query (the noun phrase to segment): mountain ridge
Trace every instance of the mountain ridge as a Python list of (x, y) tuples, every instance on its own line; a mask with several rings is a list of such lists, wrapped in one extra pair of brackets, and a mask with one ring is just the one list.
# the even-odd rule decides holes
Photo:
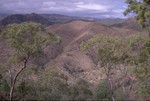
[(121, 22), (111, 25), (113, 27), (123, 28), (128, 29), (132, 29), (140, 31), (142, 31), (142, 29), (140, 25), (138, 23), (135, 18), (131, 17), (132, 18), (129, 18)]
[(9, 14), (11, 15), (7, 14), (1, 14), (0, 17), (0, 25), (3, 26), (13, 23), (19, 23), (27, 21), (31, 21), (43, 24), (43, 25), (47, 25), (47, 26), (49, 25), (62, 23), (66, 23), (76, 20), (90, 21), (94, 21), (98, 22), (97, 21), (102, 23), (106, 25), (110, 25), (114, 24), (118, 22), (120, 22), (124, 19), (116, 18), (106, 18), (100, 19), (100, 18), (84, 17), (80, 17), (72, 16), (57, 14), (40, 14), (33, 13), (29, 14)]
[(48, 21), (49, 20), (45, 18), (40, 15), (33, 13), (31, 14), (18, 14), (10, 15), (1, 20), (0, 23), (1, 26), (5, 26), (9, 24), (16, 23), (20, 23), (28, 21), (31, 21), (43, 24), (44, 25), (48, 25), (52, 24)]

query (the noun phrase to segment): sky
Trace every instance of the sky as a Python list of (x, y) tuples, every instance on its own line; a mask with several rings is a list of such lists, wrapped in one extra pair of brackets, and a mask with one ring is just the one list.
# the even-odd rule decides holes
[(0, 14), (23, 14), (30, 13), (47, 14), (59, 14), (75, 16), (87, 17), (104, 18), (124, 18), (123, 11), (127, 8), (127, 4), (124, 1), (126, 0), (0, 0)]

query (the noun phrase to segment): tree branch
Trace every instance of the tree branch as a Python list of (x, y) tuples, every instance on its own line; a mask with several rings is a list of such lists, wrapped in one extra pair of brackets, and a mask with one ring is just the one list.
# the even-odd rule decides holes
[[(106, 67), (108, 66), (106, 63), (106, 66), (104, 66), (105, 71), (106, 75), (107, 80), (106, 78), (107, 82), (107, 84), (108, 84), (111, 96), (112, 101), (116, 101), (115, 100), (113, 92), (113, 88), (112, 83), (110, 79), (110, 73), (111, 69), (110, 71), (111, 68)], [(109, 66), (110, 66), (110, 65), (109, 64)]]
[(13, 95), (14, 87), (16, 83), (17, 78), (22, 71), (27, 67), (27, 63), (30, 56), (29, 54), (28, 54), (26, 59), (24, 60), (23, 65), (23, 66), (17, 73), (14, 77), (12, 83), (10, 91), (10, 101), (12, 101)]

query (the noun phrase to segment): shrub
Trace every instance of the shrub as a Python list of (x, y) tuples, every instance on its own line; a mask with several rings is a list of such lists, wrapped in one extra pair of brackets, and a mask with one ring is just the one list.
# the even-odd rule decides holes
[(107, 82), (106, 83), (106, 79), (105, 81), (101, 82), (97, 87), (95, 91), (96, 91), (95, 94), (95, 98), (98, 100), (102, 100), (106, 99), (107, 100), (111, 100), (111, 96), (110, 93)]

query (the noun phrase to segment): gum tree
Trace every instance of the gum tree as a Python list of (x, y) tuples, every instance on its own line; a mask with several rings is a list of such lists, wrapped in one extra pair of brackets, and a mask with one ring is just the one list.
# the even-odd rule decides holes
[(138, 60), (136, 64), (137, 65), (136, 72), (137, 76), (139, 79), (141, 84), (141, 88), (142, 88), (140, 92), (142, 92), (142, 96), (143, 94), (149, 96), (150, 92), (150, 83), (149, 85), (150, 81), (150, 0), (126, 0), (126, 2), (128, 5), (128, 7), (124, 13), (126, 16), (128, 13), (132, 13), (136, 14), (136, 18), (137, 20), (144, 30), (145, 30), (149, 33), (149, 37), (148, 35), (147, 39), (144, 44), (139, 55)]
[(8, 73), (10, 77), (10, 83), (9, 100), (11, 100), (13, 99), (13, 95), (16, 83), (17, 83), (17, 79), (19, 79), (20, 74), (28, 67), (29, 61), (32, 56), (36, 56), (39, 52), (42, 52), (42, 49), (50, 43), (59, 41), (58, 40), (58, 38), (54, 35), (50, 33), (46, 34), (45, 31), (44, 27), (40, 24), (39, 24), (32, 22), (24, 22), (26, 23), (17, 24), (13, 24), (9, 25), (3, 30), (1, 34), (2, 34), (4, 38), (6, 38), (7, 43), (12, 50), (13, 51), (12, 54), (9, 59), (8, 66), (9, 66)]
[(130, 13), (135, 13), (136, 14), (136, 18), (139, 23), (142, 27), (142, 28), (146, 29), (149, 33), (149, 37), (150, 35), (150, 0), (126, 0), (127, 5), (128, 3), (128, 7), (125, 11), (124, 14), (126, 15)]

